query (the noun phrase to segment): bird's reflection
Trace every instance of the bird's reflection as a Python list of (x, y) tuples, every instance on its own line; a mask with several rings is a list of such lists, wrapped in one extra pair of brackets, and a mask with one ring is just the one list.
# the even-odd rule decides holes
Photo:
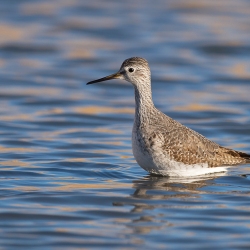
[(177, 198), (182, 198), (190, 197), (195, 194), (204, 193), (199, 189), (208, 185), (212, 185), (212, 184), (215, 179), (226, 175), (225, 171), (220, 173), (214, 173), (214, 174), (198, 176), (190, 178), (176, 177), (164, 177), (160, 176), (148, 175), (144, 177), (133, 182), (133, 187), (136, 189), (132, 196), (136, 198), (159, 199), (164, 199), (176, 197)]
[(130, 195), (133, 199), (123, 203), (113, 203), (114, 206), (124, 206), (129, 205), (133, 207), (129, 210), (129, 214), (133, 214), (133, 218), (127, 225), (133, 232), (134, 235), (143, 234), (147, 234), (153, 231), (163, 230), (166, 232), (175, 226), (176, 221), (180, 223), (176, 217), (176, 210), (180, 214), (185, 212), (187, 210), (196, 210), (202, 209), (202, 205), (198, 202), (194, 202), (194, 200), (198, 201), (202, 194), (209, 192), (204, 187), (210, 188), (208, 187), (216, 184), (215, 179), (226, 175), (226, 173), (215, 173), (217, 174), (207, 175), (191, 178), (177, 178), (148, 175), (140, 179), (133, 181), (133, 188), (136, 190)]

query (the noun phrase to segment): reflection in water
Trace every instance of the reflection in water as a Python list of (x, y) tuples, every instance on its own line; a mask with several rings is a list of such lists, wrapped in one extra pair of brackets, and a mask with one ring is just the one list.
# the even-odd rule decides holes
[[(150, 175), (143, 178), (139, 180), (134, 181), (134, 187), (136, 190), (132, 196), (139, 198), (156, 199), (166, 199), (175, 197), (176, 198), (189, 198), (196, 194), (201, 194), (204, 192), (197, 189), (210, 185), (211, 185), (211, 181), (222, 176), (226, 176), (226, 173), (221, 172), (217, 173), (188, 178), (174, 177), (168, 177), (154, 176)], [(146, 194), (152, 190), (159, 191), (166, 191), (167, 194), (163, 194), (161, 195), (156, 193), (150, 194)]]
[[(169, 227), (173, 228), (178, 227), (179, 219), (174, 218), (173, 214), (177, 211), (181, 211), (181, 218), (189, 211), (197, 211), (205, 209), (210, 206), (207, 204), (200, 204), (200, 198), (202, 195), (211, 194), (211, 192), (206, 190), (205, 189), (215, 185), (215, 180), (228, 174), (224, 173), (214, 173), (209, 175), (198, 176), (194, 178), (165, 177), (150, 175), (148, 175), (140, 179), (133, 181), (133, 187), (135, 190), (131, 196), (136, 199), (128, 204), (133, 206), (129, 213), (138, 215), (137, 217), (126, 224), (131, 230), (132, 228), (134, 234), (149, 234), (155, 231), (162, 231), (167, 232)], [(127, 206), (126, 202), (118, 203), (114, 202), (112, 206)]]

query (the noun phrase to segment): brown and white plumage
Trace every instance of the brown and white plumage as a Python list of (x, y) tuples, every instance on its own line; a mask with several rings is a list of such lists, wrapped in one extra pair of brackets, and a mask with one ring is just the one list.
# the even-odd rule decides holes
[(164, 114), (155, 107), (152, 100), (151, 87), (151, 78), (150, 69), (148, 63), (145, 59), (138, 57), (133, 57), (124, 61), (119, 71), (109, 76), (87, 83), (88, 84), (114, 79), (123, 79), (132, 83), (135, 91), (135, 100), (136, 106), (134, 124), (132, 134), (132, 139), (133, 153), (137, 162), (142, 168), (151, 173), (173, 176), (189, 176), (224, 171), (228, 166), (250, 162), (250, 155), (237, 151), (223, 147), (213, 142), (196, 132), (188, 128)]

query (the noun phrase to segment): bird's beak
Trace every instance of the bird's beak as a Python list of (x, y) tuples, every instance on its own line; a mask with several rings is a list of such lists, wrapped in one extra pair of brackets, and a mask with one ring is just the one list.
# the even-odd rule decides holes
[(123, 75), (119, 72), (116, 73), (102, 78), (92, 81), (88, 82), (87, 85), (99, 82), (101, 82), (114, 79), (123, 79)]

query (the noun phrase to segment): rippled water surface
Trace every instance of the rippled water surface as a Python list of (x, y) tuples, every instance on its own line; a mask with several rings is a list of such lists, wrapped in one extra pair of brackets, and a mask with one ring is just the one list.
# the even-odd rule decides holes
[(250, 153), (250, 1), (185, 1), (107, 1), (100, 0), (82, 1), (78, 0), (52, 1), (0, 1), (0, 165), (1, 169), (0, 184), (0, 249), (80, 249), (85, 248), (162, 249), (249, 249), (250, 242), (250, 165), (235, 167), (228, 172), (194, 179), (179, 179), (151, 176), (139, 167), (133, 157), (131, 147), (131, 133), (134, 111), (134, 101), (133, 90), (129, 83), (118, 80), (87, 86), (86, 82), (116, 72), (124, 59), (133, 56), (142, 56), (148, 60), (152, 70), (153, 94), (155, 105), (170, 116), (222, 145)]

